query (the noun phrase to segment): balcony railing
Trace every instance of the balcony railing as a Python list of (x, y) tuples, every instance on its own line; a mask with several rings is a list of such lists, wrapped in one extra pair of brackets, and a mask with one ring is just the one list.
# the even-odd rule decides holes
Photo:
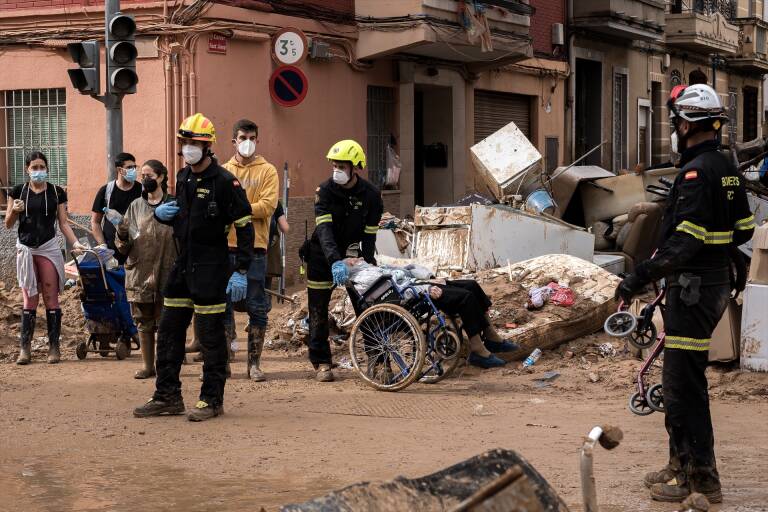
[(661, 0), (583, 0), (573, 2), (573, 26), (615, 37), (631, 40), (641, 40), (659, 42), (663, 41), (664, 29), (665, 4)]
[(768, 72), (768, 23), (756, 18), (743, 18), (733, 20), (741, 28), (739, 50), (736, 56), (729, 59), (729, 65), (746, 70), (762, 74)]
[(709, 15), (719, 13), (729, 20), (737, 17), (737, 0), (674, 0), (670, 6), (670, 14), (680, 14), (688, 12), (692, 12), (705, 15)]
[(739, 48), (739, 27), (734, 24), (734, 18), (736, 14), (736, 2), (732, 0), (677, 0), (670, 5), (670, 10), (666, 17), (666, 24), (665, 31), (667, 44), (700, 53), (721, 53), (727, 55), (735, 55)]

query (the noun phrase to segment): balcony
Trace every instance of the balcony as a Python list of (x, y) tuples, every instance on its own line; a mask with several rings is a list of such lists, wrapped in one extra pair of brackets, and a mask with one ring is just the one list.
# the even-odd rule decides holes
[[(464, 63), (479, 68), (484, 62), (497, 68), (532, 56), (531, 39), (529, 35), (531, 7), (524, 0), (489, 0), (484, 2), (495, 7), (485, 10), (482, 16), (471, 18), (459, 16), (460, 3), (455, 0), (402, 0), (386, 2), (379, 0), (355, 0), (355, 7), (359, 33), (356, 50), (358, 60), (373, 59), (396, 54), (407, 54), (440, 60)], [(485, 34), (485, 21), (491, 34)]]
[(628, 40), (641, 40), (649, 42), (662, 42), (664, 37), (665, 9), (665, 2), (661, 0), (581, 0), (573, 2), (573, 26), (595, 32)]
[(768, 23), (756, 18), (740, 18), (732, 21), (741, 28), (740, 41), (740, 46), (737, 55), (728, 59), (728, 64), (734, 68), (738, 68), (751, 73), (761, 74), (768, 73), (768, 49), (766, 45), (766, 35), (768, 31)]
[(712, 53), (719, 53), (729, 55), (735, 55), (739, 49), (739, 27), (730, 22), (736, 12), (736, 3), (729, 0), (689, 0), (673, 2), (670, 11), (666, 17), (666, 39), (667, 45), (690, 51), (707, 54)]

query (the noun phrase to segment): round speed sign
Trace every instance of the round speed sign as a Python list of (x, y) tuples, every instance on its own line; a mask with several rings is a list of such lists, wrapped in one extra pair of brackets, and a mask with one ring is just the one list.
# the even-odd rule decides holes
[(287, 28), (279, 31), (273, 36), (272, 53), (273, 57), (279, 64), (286, 65), (295, 65), (304, 61), (307, 55), (308, 47), (308, 42), (306, 37), (301, 30), (292, 28)]

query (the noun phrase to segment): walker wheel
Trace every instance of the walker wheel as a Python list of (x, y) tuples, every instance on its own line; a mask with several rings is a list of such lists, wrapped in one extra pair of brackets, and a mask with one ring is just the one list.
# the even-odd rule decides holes
[(657, 332), (655, 324), (651, 323), (643, 330), (637, 328), (630, 333), (628, 338), (631, 345), (639, 350), (647, 349), (652, 347), (657, 338)]
[(627, 311), (621, 311), (613, 314), (607, 318), (604, 324), (604, 331), (609, 335), (613, 337), (625, 337), (632, 333), (636, 329), (637, 323), (637, 319), (634, 315)]
[(86, 358), (87, 354), (87, 346), (85, 342), (79, 342), (76, 348), (76, 355), (79, 360), (83, 360)]
[(629, 406), (630, 411), (637, 415), (642, 416), (646, 416), (651, 414), (655, 411), (650, 407), (645, 397), (636, 392), (630, 397), (628, 406)]
[(127, 358), (130, 354), (130, 349), (128, 345), (123, 341), (119, 341), (116, 346), (115, 352), (118, 360), (122, 360)]
[(664, 413), (664, 406), (662, 384), (659, 383), (649, 388), (646, 394), (646, 401), (651, 409), (656, 412)]

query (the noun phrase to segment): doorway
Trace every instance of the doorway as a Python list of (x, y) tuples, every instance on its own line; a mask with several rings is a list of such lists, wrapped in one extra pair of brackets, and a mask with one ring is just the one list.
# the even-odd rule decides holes
[(450, 87), (432, 86), (416, 86), (414, 93), (414, 144), (415, 148), (414, 165), (414, 197), (416, 205), (427, 206), (452, 204), (454, 198), (453, 183), (454, 183), (452, 150), (453, 146), (453, 124), (452, 91)]
[[(601, 143), (602, 137), (602, 66), (600, 62), (586, 59), (576, 58), (576, 103), (575, 107), (576, 123), (575, 136), (576, 154), (577, 159)], [(582, 161), (580, 165), (601, 165), (602, 159), (602, 148), (599, 148)]]
[(754, 87), (744, 87), (743, 92), (743, 141), (746, 142), (754, 140), (758, 137), (758, 89)]

